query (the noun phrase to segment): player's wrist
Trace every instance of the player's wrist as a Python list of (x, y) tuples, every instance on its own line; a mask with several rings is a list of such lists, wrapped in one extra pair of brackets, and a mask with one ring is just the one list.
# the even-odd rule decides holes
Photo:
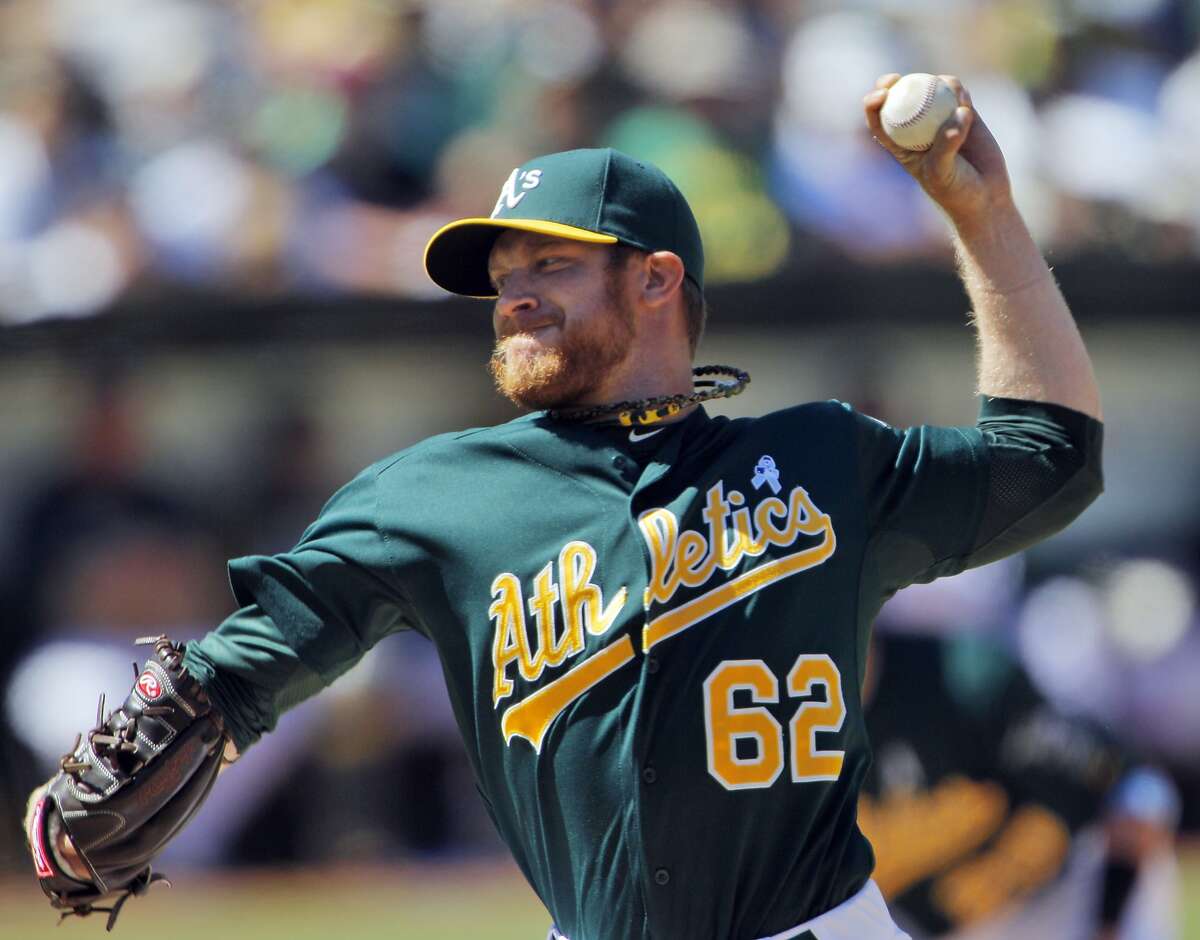
[(991, 241), (1004, 234), (1016, 231), (1027, 233), (1027, 229), (1010, 190), (1005, 187), (999, 190), (978, 192), (965, 199), (948, 198), (940, 204), (960, 240), (966, 243)]
[(969, 290), (981, 288), (993, 294), (1006, 295), (1021, 290), (1049, 275), (1046, 264), (1014, 202), (998, 203), (987, 211), (957, 220), (955, 224), (955, 238), (964, 276)]

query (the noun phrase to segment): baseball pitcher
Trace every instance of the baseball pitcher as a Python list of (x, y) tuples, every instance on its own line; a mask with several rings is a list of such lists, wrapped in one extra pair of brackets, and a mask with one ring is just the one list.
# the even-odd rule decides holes
[(543, 155), (511, 171), (489, 216), (456, 221), (434, 234), (424, 254), (428, 275), (448, 291), (490, 300), (496, 343), (490, 366), (500, 392), (531, 412), (504, 425), (436, 436), (372, 465), (336, 494), (290, 552), (236, 559), (228, 567), (238, 610), (209, 635), (181, 646), (161, 638), (123, 706), (100, 717), (31, 802), (26, 829), (39, 877), (54, 906), (72, 913), (114, 908), (154, 885), (149, 862), (205, 796), (224, 754), (249, 749), (293, 705), (329, 685), (389, 633), (414, 629), (435, 645), (481, 795), (520, 868), (552, 916), (558, 940), (786, 940), (880, 940), (901, 937), (872, 878), (873, 852), (855, 822), (859, 791), (870, 760), (860, 693), (870, 624), (882, 601), (899, 588), (1003, 557), (1062, 529), (1100, 493), (1100, 405), (1090, 362), (1066, 305), (1014, 206), (1000, 149), (956, 80), (959, 105), (928, 152), (902, 151), (880, 130), (879, 109), (894, 76), (886, 76), (864, 101), (868, 125), (950, 219), (978, 333), (979, 421), (972, 427), (890, 427), (837, 402), (804, 404), (751, 420), (712, 417), (701, 402), (741, 390), (749, 376), (733, 367), (692, 368), (704, 317), (704, 251), (686, 199), (658, 168), (609, 149)]

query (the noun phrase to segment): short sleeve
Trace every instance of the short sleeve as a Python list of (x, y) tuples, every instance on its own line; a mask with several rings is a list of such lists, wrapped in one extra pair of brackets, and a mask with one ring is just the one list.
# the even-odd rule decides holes
[(1103, 490), (1100, 463), (1102, 424), (1085, 415), (1057, 405), (984, 397), (975, 427), (921, 426), (901, 430), (855, 412), (856, 439), (871, 566), (885, 596), (912, 582), (927, 581), (995, 560), (1032, 545), (1066, 526)]

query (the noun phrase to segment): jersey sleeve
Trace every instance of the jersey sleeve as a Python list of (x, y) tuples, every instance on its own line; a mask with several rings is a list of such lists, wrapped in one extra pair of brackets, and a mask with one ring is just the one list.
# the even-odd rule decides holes
[(185, 666), (207, 689), (230, 725), (236, 746), (242, 751), (274, 726), (281, 713), (326, 686), (360, 660), (371, 647), (386, 635), (413, 625), (415, 616), (397, 581), (400, 573), (376, 524), (376, 475), (369, 469), (336, 494), (290, 552), (272, 556), (249, 556), (229, 562), (229, 579), (240, 609), (204, 638), (187, 644)]
[(1101, 454), (1102, 424), (1082, 413), (1053, 404), (984, 397), (976, 427), (893, 427), (855, 412), (860, 479), (867, 513), (868, 560), (885, 597), (909, 583), (927, 581), (1002, 558), (1036, 543), (1066, 526), (1102, 492)]

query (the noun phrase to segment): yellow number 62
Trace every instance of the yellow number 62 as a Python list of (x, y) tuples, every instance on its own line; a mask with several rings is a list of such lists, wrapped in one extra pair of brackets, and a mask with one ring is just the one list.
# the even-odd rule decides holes
[[(778, 703), (778, 678), (762, 660), (723, 660), (704, 682), (704, 698), (708, 772), (729, 790), (770, 787), (782, 773), (784, 743), (782, 726), (761, 703)], [(790, 697), (812, 696), (816, 684), (825, 687), (825, 701), (805, 700), (789, 723), (791, 778), (794, 783), (837, 780), (843, 766), (844, 752), (839, 750), (817, 750), (816, 734), (840, 731), (846, 714), (839, 669), (827, 654), (801, 654), (787, 675), (787, 690)], [(748, 689), (754, 706), (735, 708), (734, 692)], [(736, 749), (738, 739), (753, 741), (753, 755), (740, 757)]]

